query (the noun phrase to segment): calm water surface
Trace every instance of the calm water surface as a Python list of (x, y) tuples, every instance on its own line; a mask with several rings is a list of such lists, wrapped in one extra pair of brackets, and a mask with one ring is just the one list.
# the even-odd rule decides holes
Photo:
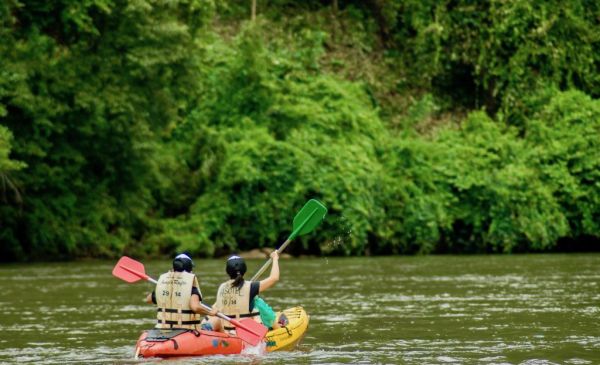
[[(143, 302), (143, 296), (153, 288), (147, 283), (126, 284), (110, 275), (115, 262), (87, 262), (0, 266), (0, 303), (3, 313), (0, 317), (0, 363), (84, 363), (253, 364), (600, 364), (600, 254), (579, 254), (574, 255), (450, 256), (363, 258), (322, 258), (281, 260), (282, 273), (280, 283), (265, 295), (266, 300), (276, 309), (299, 305), (303, 305), (312, 318), (308, 333), (298, 351), (270, 354), (260, 357), (249, 356), (190, 358), (167, 361), (156, 360), (132, 361), (135, 342), (141, 331), (153, 326), (155, 309)], [(218, 284), (225, 279), (223, 260), (196, 260), (196, 269), (205, 299), (213, 302)], [(147, 262), (146, 271), (155, 278), (169, 267), (169, 262)], [(264, 261), (249, 261), (249, 274), (254, 273)]]

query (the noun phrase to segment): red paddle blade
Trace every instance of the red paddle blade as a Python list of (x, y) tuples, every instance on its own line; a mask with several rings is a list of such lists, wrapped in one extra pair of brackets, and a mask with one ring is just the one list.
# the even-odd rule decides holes
[(236, 327), (236, 333), (239, 338), (253, 346), (256, 346), (265, 336), (268, 330), (265, 326), (253, 320), (253, 319), (248, 318), (238, 321), (234, 320), (230, 322)]
[(127, 282), (132, 283), (138, 281), (143, 278), (145, 280), (149, 277), (145, 274), (145, 270), (143, 264), (137, 261), (126, 256), (123, 256), (117, 263), (114, 268), (112, 272), (113, 275)]

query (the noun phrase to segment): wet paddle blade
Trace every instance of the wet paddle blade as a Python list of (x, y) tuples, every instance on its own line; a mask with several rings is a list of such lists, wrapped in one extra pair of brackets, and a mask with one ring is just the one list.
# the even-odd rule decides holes
[(148, 276), (144, 273), (146, 272), (142, 263), (130, 258), (124, 255), (117, 263), (114, 268), (112, 272), (114, 276), (123, 280), (127, 282), (132, 283), (138, 281), (142, 279), (147, 280)]
[[(279, 253), (283, 252), (295, 237), (306, 234), (310, 232), (323, 221), (327, 212), (327, 208), (322, 203), (315, 199), (310, 199), (296, 215), (293, 221), (293, 231), (288, 238), (277, 250)], [(270, 258), (251, 279), (253, 281), (257, 280), (268, 267), (272, 263), (272, 259)]]
[(294, 218), (293, 223), (293, 233), (294, 237), (303, 235), (310, 232), (323, 221), (324, 218), (327, 213), (327, 208), (322, 203), (315, 199), (310, 199), (298, 213)]
[(253, 346), (256, 346), (265, 336), (268, 330), (265, 326), (253, 320), (253, 319), (248, 318), (240, 321), (231, 320), (231, 322), (236, 328), (236, 333), (239, 338)]

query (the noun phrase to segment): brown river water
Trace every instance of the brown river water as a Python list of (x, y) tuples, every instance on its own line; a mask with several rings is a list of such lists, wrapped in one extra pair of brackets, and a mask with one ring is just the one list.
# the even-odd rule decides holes
[[(312, 319), (305, 339), (296, 351), (273, 353), (262, 356), (239, 355), (163, 360), (133, 360), (134, 344), (141, 331), (153, 327), (155, 308), (143, 302), (144, 295), (153, 289), (149, 283), (126, 284), (110, 275), (115, 262), (94, 261), (90, 262), (0, 265), (0, 303), (3, 314), (0, 318), (0, 363), (41, 364), (156, 364), (424, 364), (600, 364), (600, 254), (543, 254), (535, 255), (382, 257), (354, 258), (310, 258), (281, 260), (281, 279), (277, 286), (265, 293), (264, 297), (275, 310), (302, 304)], [(196, 261), (196, 270), (206, 302), (212, 304), (218, 284), (226, 279), (223, 260), (200, 260)], [(146, 262), (146, 272), (155, 278), (170, 267), (170, 261)], [(249, 277), (265, 261), (249, 261)]]

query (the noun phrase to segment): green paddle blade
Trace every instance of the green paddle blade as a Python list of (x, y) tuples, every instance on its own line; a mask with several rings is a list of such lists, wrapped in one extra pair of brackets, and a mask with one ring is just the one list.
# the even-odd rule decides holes
[(308, 233), (321, 223), (327, 213), (327, 208), (322, 203), (315, 199), (310, 199), (298, 213), (294, 218), (293, 223), (293, 231), (289, 239), (290, 240), (294, 238)]
[[(327, 208), (322, 203), (315, 199), (310, 199), (298, 213), (294, 218), (293, 223), (293, 231), (288, 238), (277, 250), (281, 254), (285, 249), (296, 236), (303, 235), (312, 231), (315, 227), (319, 225), (324, 218), (327, 212)], [(271, 263), (272, 259), (270, 258), (259, 270), (252, 278), (251, 281), (256, 281)]]

